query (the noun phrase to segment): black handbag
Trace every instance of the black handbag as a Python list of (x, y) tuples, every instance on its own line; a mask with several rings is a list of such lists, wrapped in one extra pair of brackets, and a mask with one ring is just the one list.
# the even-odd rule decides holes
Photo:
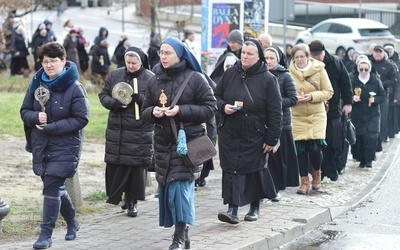
[[(183, 158), (184, 164), (189, 167), (200, 165), (216, 156), (217, 153), (214, 145), (207, 135), (206, 133), (199, 137), (193, 139), (187, 143), (187, 154)], [(192, 72), (185, 80), (171, 104), (171, 107), (174, 107), (179, 99), (183, 91), (194, 72)], [(174, 118), (172, 117), (170, 120), (171, 125), (174, 136), (178, 144), (177, 128), (176, 123)]]
[(351, 119), (349, 116), (345, 116), (347, 117), (344, 117), (344, 121), (343, 128), (345, 131), (344, 135), (346, 140), (350, 145), (354, 145), (356, 142), (356, 131), (355, 127), (351, 121)]

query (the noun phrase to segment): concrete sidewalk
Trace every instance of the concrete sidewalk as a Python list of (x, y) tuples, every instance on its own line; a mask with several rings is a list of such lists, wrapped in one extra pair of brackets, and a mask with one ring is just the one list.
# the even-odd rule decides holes
[[(282, 197), (281, 202), (262, 202), (260, 210), (260, 218), (255, 222), (249, 222), (242, 220), (248, 210), (248, 206), (239, 209), (239, 216), (241, 220), (237, 226), (221, 222), (217, 219), (218, 212), (228, 209), (222, 204), (221, 191), (221, 168), (214, 170), (207, 179), (207, 185), (197, 190), (195, 199), (196, 211), (196, 225), (190, 227), (191, 249), (264, 249), (274, 249), (290, 241), (323, 223), (329, 222), (341, 214), (356, 206), (373, 192), (383, 179), (387, 171), (399, 157), (397, 152), (399, 148), (400, 139), (395, 138), (384, 144), (384, 153), (378, 153), (372, 169), (360, 169), (357, 163), (350, 159), (345, 174), (341, 175), (337, 182), (330, 182), (325, 178), (320, 191), (313, 191), (305, 196), (296, 194), (297, 187), (289, 188), (281, 193)], [(150, 195), (147, 200), (138, 204), (138, 217), (130, 218), (117, 206), (110, 205), (110, 210), (96, 217), (89, 217), (78, 214), (78, 219), (83, 223), (75, 241), (64, 241), (66, 228), (57, 228), (53, 235), (53, 244), (52, 249), (168, 249), (172, 240), (173, 228), (166, 229), (158, 226), (158, 200)], [(31, 249), (36, 237), (28, 241), (0, 245), (0, 249)], [(218, 167), (218, 159), (214, 160)]]

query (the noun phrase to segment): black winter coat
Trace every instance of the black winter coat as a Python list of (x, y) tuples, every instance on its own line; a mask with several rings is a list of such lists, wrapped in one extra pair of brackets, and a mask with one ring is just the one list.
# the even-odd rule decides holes
[(387, 98), (392, 94), (394, 93), (394, 87), (396, 87), (397, 83), (397, 77), (396, 79), (397, 73), (395, 67), (392, 63), (387, 60), (383, 59), (380, 61), (376, 61), (372, 56), (371, 61), (371, 63), (375, 70), (382, 83), (387, 95)]
[(214, 69), (210, 76), (210, 77), (217, 85), (220, 80), (225, 71), (224, 72), (224, 67), (225, 59), (229, 56), (236, 56), (239, 60), (241, 56), (241, 50), (236, 54), (231, 50), (229, 46), (228, 46), (226, 50), (223, 53), (218, 59)]
[(125, 108), (113, 109), (116, 99), (112, 97), (112, 91), (115, 85), (120, 82), (124, 82), (129, 83), (133, 88), (133, 78), (137, 78), (138, 85), (138, 89), (140, 96), (138, 103), (140, 108), (143, 102), (147, 84), (147, 80), (155, 74), (143, 67), (134, 73), (128, 73), (125, 68), (119, 68), (110, 73), (106, 80), (103, 88), (99, 95), (100, 103), (106, 108), (110, 110), (108, 118), (106, 133), (105, 162), (117, 165), (142, 166), (149, 167), (151, 163), (152, 151), (153, 125), (148, 124), (140, 120), (135, 120), (135, 104), (133, 101)]
[[(20, 111), (21, 117), (24, 123), (27, 142), (26, 150), (32, 153), (33, 157), (32, 163), (35, 174), (40, 175), (48, 175), (66, 178), (71, 178), (74, 174), (79, 162), (83, 136), (83, 129), (87, 124), (89, 120), (89, 107), (86, 92), (82, 85), (77, 81), (79, 77), (78, 71), (76, 65), (67, 60), (66, 66), (67, 72), (49, 86), (40, 80), (44, 71), (43, 67), (35, 74), (23, 101)], [(39, 112), (41, 112), (41, 106), (34, 96), (34, 92), (40, 86), (42, 86), (50, 91), (50, 97), (45, 106), (45, 111), (48, 117), (47, 124), (41, 132), (34, 126), (40, 123), (38, 117)], [(40, 172), (44, 169), (44, 173)]]
[[(29, 54), (29, 52), (24, 39), (23, 35), (19, 34), (16, 33), (12, 44), (13, 47), (13, 57), (18, 58), (26, 58)], [(14, 55), (17, 52), (19, 52), (19, 55)]]
[[(223, 170), (232, 173), (245, 174), (259, 171), (265, 167), (266, 161), (266, 156), (263, 152), (263, 143), (272, 146), (276, 145), (280, 136), (282, 128), (282, 100), (277, 79), (267, 69), (265, 63), (260, 61), (247, 70), (242, 70), (242, 64), (238, 63), (233, 67), (228, 69), (223, 75), (215, 90), (215, 94), (217, 101), (218, 109), (221, 115), (221, 122), (218, 127), (218, 142), (219, 148), (220, 164)], [(243, 109), (227, 116), (224, 112), (225, 105), (229, 104), (233, 105), (235, 101), (243, 101)], [(246, 84), (252, 97), (253, 102), (247, 92), (244, 84)]]
[[(93, 48), (92, 53), (92, 58), (91, 67), (92, 73), (97, 73), (102, 75), (106, 75), (108, 72), (109, 67), (111, 64), (108, 52), (108, 48), (100, 44), (96, 44)], [(102, 56), (104, 60), (104, 64), (102, 65), (101, 66), (99, 59), (100, 61), (101, 56)]]
[(339, 118), (342, 116), (342, 105), (351, 105), (353, 102), (353, 93), (349, 76), (348, 72), (345, 66), (341, 60), (337, 57), (332, 56), (325, 50), (325, 56), (323, 61), (325, 65), (325, 69), (327, 73), (332, 86), (334, 92), (332, 97), (329, 101), (329, 110), (327, 114), (328, 120)]
[(273, 75), (277, 77), (280, 88), (280, 92), (282, 97), (282, 108), (283, 116), (282, 120), (283, 130), (292, 130), (291, 111), (290, 107), (296, 106), (297, 102), (297, 94), (295, 85), (291, 76), (289, 73), (289, 70), (280, 65), (279, 67), (275, 69), (270, 71)]
[[(354, 102), (351, 113), (352, 121), (356, 129), (356, 134), (364, 134), (368, 132), (379, 133), (380, 131), (381, 114), (380, 111), (380, 104), (384, 102), (386, 98), (386, 95), (382, 84), (379, 78), (374, 74), (370, 74), (370, 80), (364, 85), (358, 78), (358, 74), (355, 74), (352, 83), (352, 88), (353, 90), (358, 87), (362, 89), (360, 99), (362, 100), (358, 102)], [(374, 104), (373, 102), (369, 108), (368, 106), (368, 100), (370, 97), (370, 92), (375, 92), (376, 94)]]
[(79, 61), (89, 61), (89, 56), (86, 50), (86, 40), (83, 36), (79, 35), (77, 37), (77, 48)]
[(117, 60), (117, 67), (124, 67), (125, 65), (125, 59), (124, 57), (126, 49), (123, 44), (128, 39), (122, 39), (124, 40), (120, 41), (115, 49), (114, 54)]
[[(162, 89), (167, 97), (167, 102), (166, 107), (169, 107), (178, 92), (181, 85), (187, 77), (192, 71), (186, 67), (186, 61), (182, 60), (178, 64), (171, 68), (164, 69), (161, 64), (157, 64), (154, 68), (155, 76), (149, 79), (143, 108), (142, 117), (145, 121), (151, 124), (155, 124), (154, 133), (154, 156), (157, 181), (162, 184), (173, 181), (192, 181), (198, 178), (202, 169), (202, 165), (191, 167), (184, 166), (183, 158), (178, 155), (176, 151), (176, 140), (172, 131), (169, 117), (156, 118), (152, 113), (154, 106), (161, 106), (159, 99)], [(216, 110), (216, 101), (211, 88), (203, 75), (199, 73), (195, 73), (190, 80), (177, 103), (180, 109), (179, 114), (174, 118), (178, 127), (181, 121), (185, 130), (187, 142), (204, 134), (205, 130), (204, 123), (214, 115)]]

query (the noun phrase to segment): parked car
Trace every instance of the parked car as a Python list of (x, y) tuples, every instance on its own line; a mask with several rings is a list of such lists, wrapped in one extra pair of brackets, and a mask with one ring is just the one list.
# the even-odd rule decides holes
[(396, 42), (395, 37), (392, 35), (387, 26), (379, 22), (362, 18), (333, 18), (322, 21), (311, 28), (304, 31), (299, 32), (295, 40), (298, 43), (304, 43), (308, 44), (314, 40), (320, 40), (324, 43), (326, 50), (330, 53), (338, 55), (341, 59), (345, 55), (346, 51), (349, 47), (353, 47), (354, 49), (362, 54), (369, 54), (369, 47), (371, 43), (376, 43), (380, 45), (383, 45), (387, 43), (395, 44)]

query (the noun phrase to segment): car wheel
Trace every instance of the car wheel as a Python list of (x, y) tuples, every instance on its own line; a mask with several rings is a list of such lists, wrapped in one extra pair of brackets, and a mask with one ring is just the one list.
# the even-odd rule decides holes
[(336, 51), (336, 55), (341, 59), (343, 59), (344, 58), (346, 54), (346, 50), (342, 47), (339, 47)]

